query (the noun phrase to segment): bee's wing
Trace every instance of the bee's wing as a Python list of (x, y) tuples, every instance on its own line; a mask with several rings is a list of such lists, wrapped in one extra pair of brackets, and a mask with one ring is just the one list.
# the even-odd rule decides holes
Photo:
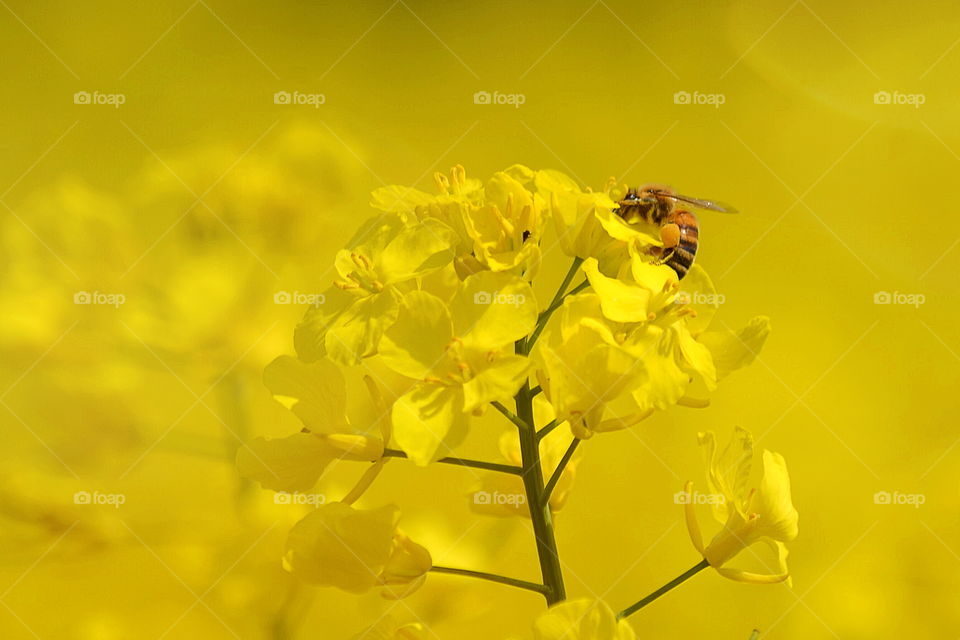
[(721, 201), (717, 201), (694, 198), (682, 195), (672, 195), (662, 194), (669, 198), (689, 204), (697, 208), (707, 210), (730, 214), (739, 213), (735, 207)]

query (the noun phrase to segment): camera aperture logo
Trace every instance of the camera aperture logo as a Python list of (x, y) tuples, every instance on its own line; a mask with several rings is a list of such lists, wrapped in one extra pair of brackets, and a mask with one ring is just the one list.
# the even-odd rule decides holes
[(890, 491), (879, 491), (874, 494), (873, 499), (874, 504), (879, 505), (907, 505), (915, 508), (919, 508), (926, 502), (926, 498), (925, 494), (915, 493), (917, 494), (905, 493), (898, 491), (888, 492)]
[(874, 304), (879, 305), (896, 305), (913, 306), (917, 309), (926, 302), (925, 295), (920, 293), (905, 293), (897, 291), (892, 292), (886, 291), (878, 291), (874, 293), (873, 300)]
[(73, 499), (74, 504), (81, 505), (107, 505), (119, 509), (120, 506), (126, 503), (126, 498), (125, 494), (102, 493), (98, 491), (88, 492), (90, 491), (79, 491), (74, 494)]
[(490, 92), (486, 91), (478, 91), (473, 94), (473, 103), (479, 105), (511, 105), (517, 108), (526, 103), (526, 98), (525, 94), (519, 93), (504, 93), (497, 91)]
[(490, 492), (481, 490), (473, 493), (473, 503), (476, 505), (497, 505), (518, 506), (526, 504), (526, 496), (522, 493), (503, 493), (499, 491)]
[(318, 307), (325, 303), (325, 295), (321, 293), (304, 293), (297, 291), (290, 292), (288, 291), (279, 291), (274, 294), (274, 303), (282, 305), (306, 305)]
[(501, 305), (518, 307), (526, 303), (526, 297), (522, 294), (512, 294), (497, 292), (478, 291), (474, 295), (474, 304), (481, 305)]
[(922, 93), (907, 93), (896, 90), (891, 92), (882, 90), (875, 93), (873, 97), (874, 104), (881, 105), (903, 105), (912, 106), (917, 109), (926, 102), (926, 96)]
[(79, 105), (108, 105), (118, 109), (121, 105), (125, 104), (126, 100), (125, 94), (119, 93), (105, 93), (98, 91), (89, 92), (87, 91), (80, 91), (73, 94), (73, 103)]
[(126, 298), (124, 294), (116, 293), (108, 293), (97, 291), (90, 292), (86, 291), (79, 291), (74, 294), (73, 298), (74, 304), (81, 305), (101, 305), (112, 306), (117, 309), (126, 302)]
[(278, 492), (274, 494), (274, 504), (320, 506), (326, 503), (326, 496), (323, 494), (314, 494), (295, 492)]
[(326, 102), (325, 94), (319, 93), (306, 93), (298, 91), (288, 92), (290, 91), (278, 91), (273, 94), (273, 103), (279, 105), (303, 105), (312, 106), (317, 109)]
[(703, 93), (698, 91), (690, 92), (681, 90), (673, 94), (673, 103), (679, 105), (703, 105), (712, 106), (717, 109), (726, 102), (726, 96), (722, 93)]

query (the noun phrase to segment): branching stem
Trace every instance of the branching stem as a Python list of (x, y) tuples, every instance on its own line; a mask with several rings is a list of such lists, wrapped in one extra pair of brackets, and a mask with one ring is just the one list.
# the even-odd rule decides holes
[(629, 607), (620, 612), (617, 616), (618, 620), (627, 617), (649, 604), (661, 596), (679, 585), (697, 573), (710, 566), (706, 559), (693, 566), (693, 567), (674, 579)]
[(548, 591), (548, 587), (542, 584), (530, 582), (496, 574), (465, 569), (440, 566), (433, 566), (430, 570), (437, 573), (443, 573), (471, 577), (499, 583), (516, 587), (544, 594)]
[(545, 487), (543, 496), (544, 504), (548, 505), (552, 492), (562, 475), (563, 471), (569, 462), (581, 441), (581, 438), (574, 438), (555, 469)]
[[(494, 471), (516, 475), (520, 475), (524, 472), (522, 468), (514, 465), (502, 464), (463, 458), (451, 457), (445, 457), (437, 460), (438, 463), (448, 464)], [(407, 454), (402, 451), (388, 448), (384, 450), (384, 457), (408, 458)]]

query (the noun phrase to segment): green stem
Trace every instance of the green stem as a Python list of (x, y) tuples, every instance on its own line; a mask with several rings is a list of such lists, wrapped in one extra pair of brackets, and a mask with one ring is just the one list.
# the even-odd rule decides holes
[(650, 594), (631, 606), (625, 609), (618, 614), (616, 618), (621, 619), (627, 617), (649, 604), (661, 596), (679, 585), (697, 573), (710, 566), (708, 562), (704, 559), (693, 567)]
[(565, 467), (569, 462), (581, 441), (579, 438), (574, 438), (555, 469), (545, 487), (543, 497), (544, 505), (548, 505), (552, 492), (559, 480)]
[(540, 335), (546, 327), (547, 323), (554, 312), (562, 306), (564, 300), (568, 297), (576, 294), (590, 286), (589, 281), (585, 280), (578, 285), (563, 296), (559, 302), (554, 303), (538, 316), (538, 323), (534, 331), (526, 342), (526, 349), (529, 354)]
[[(439, 463), (448, 464), (494, 471), (516, 475), (522, 475), (523, 469), (517, 466), (455, 457), (445, 457), (435, 461)], [(384, 449), (383, 457), (408, 458), (407, 454), (400, 450), (386, 448), (388, 449)]]
[(547, 590), (546, 585), (516, 579), (501, 575), (464, 569), (439, 566), (434, 566), (429, 570), (438, 573), (442, 573), (466, 576), (491, 581), (545, 594)]
[[(522, 477), (534, 532), (543, 581), (546, 588), (544, 595), (549, 606), (566, 599), (566, 594), (553, 526), (552, 512), (548, 504), (544, 503), (544, 485), (537, 436), (534, 426), (533, 405), (529, 383), (526, 382), (515, 397), (518, 416), (525, 426), (519, 428), (520, 445), (523, 468)], [(519, 341), (516, 345), (518, 352), (525, 346)]]
[(497, 401), (491, 403), (495, 408), (512, 422), (520, 429), (530, 428), (529, 424), (525, 422), (517, 415), (511, 411), (501, 403)]
[(538, 431), (536, 435), (537, 439), (539, 440), (545, 437), (561, 423), (558, 419), (554, 419)]
[[(537, 320), (537, 324), (532, 334), (524, 341), (524, 353), (529, 353), (535, 343), (544, 329), (550, 317), (562, 304), (567, 294), (566, 290), (569, 286), (583, 262), (583, 258), (575, 257), (568, 271), (550, 304), (544, 311), (540, 313)], [(582, 289), (587, 283), (586, 281), (568, 294), (571, 295)]]

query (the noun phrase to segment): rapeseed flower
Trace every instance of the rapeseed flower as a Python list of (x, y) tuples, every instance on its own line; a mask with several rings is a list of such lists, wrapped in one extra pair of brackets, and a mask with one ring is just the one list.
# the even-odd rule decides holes
[[(789, 476), (782, 455), (765, 450), (759, 457), (759, 466), (754, 468), (755, 458), (753, 438), (747, 431), (738, 427), (729, 444), (718, 454), (715, 436), (712, 432), (700, 433), (698, 437), (706, 462), (708, 487), (713, 494), (723, 498), (712, 501), (713, 516), (723, 525), (707, 546), (703, 544), (692, 498), (692, 481), (685, 484), (685, 516), (691, 540), (704, 559), (723, 576), (739, 581), (757, 583), (775, 583), (789, 579), (786, 563), (787, 550), (784, 543), (794, 540), (798, 534), (798, 514), (792, 503)], [(726, 563), (757, 542), (766, 543), (776, 554), (776, 569), (768, 574), (758, 574), (726, 567)]]

